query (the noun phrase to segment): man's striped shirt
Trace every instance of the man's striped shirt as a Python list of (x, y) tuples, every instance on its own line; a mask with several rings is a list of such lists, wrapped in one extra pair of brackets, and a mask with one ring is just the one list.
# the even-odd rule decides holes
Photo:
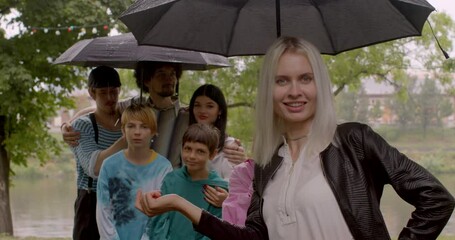
[(97, 183), (97, 177), (94, 173), (94, 167), (98, 156), (101, 151), (108, 148), (123, 135), (122, 134), (121, 130), (111, 131), (104, 128), (98, 124), (98, 145), (95, 140), (95, 133), (92, 124), (88, 115), (84, 115), (75, 120), (72, 125), (75, 131), (79, 131), (81, 135), (78, 146), (72, 148), (72, 150), (75, 155), (77, 170), (77, 185), (78, 189), (88, 190), (88, 182), (89, 176), (93, 178), (92, 188), (89, 190), (96, 191)]

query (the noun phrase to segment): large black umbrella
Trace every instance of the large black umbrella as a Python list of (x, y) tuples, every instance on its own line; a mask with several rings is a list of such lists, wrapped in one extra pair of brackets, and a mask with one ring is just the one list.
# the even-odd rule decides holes
[(426, 0), (138, 0), (133, 4), (120, 16), (120, 20), (126, 24), (140, 44), (172, 47), (214, 53), (226, 56), (257, 55), (262, 55), (275, 39), (280, 35), (302, 37), (316, 45), (323, 54), (335, 54), (352, 49), (400, 38), (420, 35), (425, 21), (434, 9)]
[(54, 61), (54, 64), (79, 65), (80, 66), (94, 67), (102, 65), (118, 68), (127, 68), (134, 69), (137, 63), (141, 61), (152, 61), (178, 63), (182, 64), (182, 69), (187, 70), (203, 70), (222, 67), (226, 67), (230, 66), (227, 58), (219, 55), (177, 49), (149, 46), (139, 46), (135, 38), (131, 33), (119, 35), (82, 40), (76, 43), (68, 49)]

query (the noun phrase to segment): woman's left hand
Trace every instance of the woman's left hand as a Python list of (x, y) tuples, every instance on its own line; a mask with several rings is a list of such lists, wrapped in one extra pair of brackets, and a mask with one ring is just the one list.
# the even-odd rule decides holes
[(228, 194), (227, 190), (217, 186), (215, 188), (207, 185), (205, 185), (204, 188), (204, 193), (205, 197), (204, 199), (211, 204), (216, 207), (221, 208), (224, 201), (228, 196)]

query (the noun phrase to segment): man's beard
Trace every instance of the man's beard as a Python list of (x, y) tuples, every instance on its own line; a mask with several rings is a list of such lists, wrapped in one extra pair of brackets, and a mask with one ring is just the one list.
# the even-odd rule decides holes
[(170, 86), (172, 87), (164, 86), (162, 87), (162, 91), (158, 93), (158, 95), (164, 98), (167, 97), (173, 96), (175, 93), (175, 85)]
[(164, 92), (165, 91), (158, 93), (158, 95), (164, 98), (167, 97), (173, 96), (174, 94), (173, 90), (172, 92), (168, 91)]

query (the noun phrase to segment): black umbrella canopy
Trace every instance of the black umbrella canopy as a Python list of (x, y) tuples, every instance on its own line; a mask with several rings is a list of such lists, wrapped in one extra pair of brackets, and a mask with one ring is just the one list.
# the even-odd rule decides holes
[(427, 1), (423, 0), (138, 0), (133, 4), (120, 16), (120, 20), (126, 24), (140, 44), (172, 47), (219, 54), (225, 56), (262, 55), (279, 35), (288, 36), (302, 37), (316, 45), (322, 53), (334, 55), (344, 51), (405, 37), (421, 35), (422, 28), (429, 15), (434, 9)]
[(213, 54), (169, 48), (149, 46), (143, 45), (139, 46), (135, 38), (131, 33), (121, 35), (82, 40), (76, 43), (68, 49), (54, 61), (54, 64), (59, 64), (74, 65), (90, 67), (94, 67), (102, 65), (118, 68), (127, 68), (134, 69), (139, 61), (144, 61), (168, 62), (173, 63), (181, 63), (184, 70), (204, 70), (230, 66), (228, 59), (223, 56)]

